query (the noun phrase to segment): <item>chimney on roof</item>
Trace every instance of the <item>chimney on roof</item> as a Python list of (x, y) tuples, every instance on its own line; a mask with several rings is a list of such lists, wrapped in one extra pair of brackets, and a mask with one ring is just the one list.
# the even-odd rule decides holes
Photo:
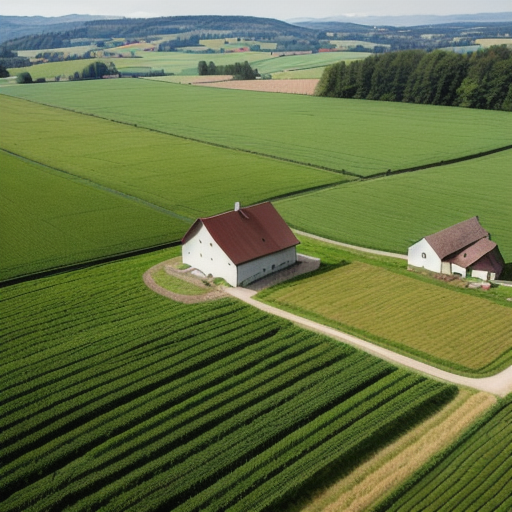
[(240, 202), (235, 202), (234, 211), (239, 211), (240, 209)]

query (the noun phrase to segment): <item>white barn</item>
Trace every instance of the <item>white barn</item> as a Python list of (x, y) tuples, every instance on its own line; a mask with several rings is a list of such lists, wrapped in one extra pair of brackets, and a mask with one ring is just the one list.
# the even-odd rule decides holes
[(490, 234), (480, 225), (478, 217), (474, 217), (433, 234), (427, 236), (409, 248), (408, 253), (408, 265), (413, 267), (424, 268), (433, 272), (447, 274), (458, 274), (464, 277), (475, 277), (485, 280), (492, 280), (498, 278), (504, 267), (504, 261), (496, 244), (490, 240)]
[(182, 239), (182, 259), (184, 263), (196, 268), (206, 275), (221, 277), (232, 286), (244, 286), (261, 278), (295, 264), (297, 260), (296, 247), (299, 241), (271, 203), (268, 202), (245, 208), (240, 208), (238, 202), (233, 211), (210, 217), (197, 219)]

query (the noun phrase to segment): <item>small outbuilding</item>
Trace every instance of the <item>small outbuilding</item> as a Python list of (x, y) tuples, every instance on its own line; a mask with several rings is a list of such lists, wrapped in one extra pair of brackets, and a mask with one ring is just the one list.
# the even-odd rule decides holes
[(184, 263), (198, 269), (204, 274), (222, 278), (232, 286), (243, 286), (295, 264), (297, 260), (296, 246), (300, 243), (281, 216), (269, 201), (254, 206), (243, 208), (237, 202), (233, 211), (210, 217), (197, 219), (182, 239), (182, 259)]
[(485, 280), (497, 279), (503, 270), (504, 266), (504, 260), (496, 243), (490, 240), (490, 234), (479, 224), (479, 220), (476, 216), (433, 234), (427, 236), (409, 248), (408, 253), (408, 266), (423, 268), (437, 273), (450, 274), (457, 274), (463, 277), (475, 277)]

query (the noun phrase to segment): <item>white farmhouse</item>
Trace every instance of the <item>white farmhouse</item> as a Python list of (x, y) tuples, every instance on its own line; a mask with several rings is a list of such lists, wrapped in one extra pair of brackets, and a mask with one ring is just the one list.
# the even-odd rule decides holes
[(427, 236), (409, 248), (408, 253), (408, 266), (424, 268), (433, 272), (447, 274), (458, 274), (464, 277), (471, 276), (486, 280), (498, 278), (504, 267), (504, 261), (496, 244), (490, 240), (490, 235), (479, 223), (478, 217), (474, 217), (433, 234)]
[(300, 243), (288, 226), (271, 203), (268, 202), (241, 209), (238, 202), (235, 206), (236, 210), (210, 217), (197, 219), (182, 240), (182, 258), (184, 263), (196, 268), (206, 275), (221, 277), (232, 286), (243, 286), (292, 265), (297, 262), (296, 246)]

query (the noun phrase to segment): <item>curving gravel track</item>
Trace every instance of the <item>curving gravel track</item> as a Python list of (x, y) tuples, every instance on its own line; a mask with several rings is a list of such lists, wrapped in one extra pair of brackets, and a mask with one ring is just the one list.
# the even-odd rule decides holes
[(491, 377), (481, 378), (473, 378), (461, 376), (447, 372), (384, 348), (343, 332), (263, 303), (252, 298), (257, 292), (253, 290), (237, 287), (239, 288), (226, 288), (224, 292), (261, 310), (291, 321), (300, 326), (323, 334), (356, 347), (366, 352), (391, 362), (448, 382), (491, 393), (503, 397), (512, 391), (512, 366), (501, 372)]

